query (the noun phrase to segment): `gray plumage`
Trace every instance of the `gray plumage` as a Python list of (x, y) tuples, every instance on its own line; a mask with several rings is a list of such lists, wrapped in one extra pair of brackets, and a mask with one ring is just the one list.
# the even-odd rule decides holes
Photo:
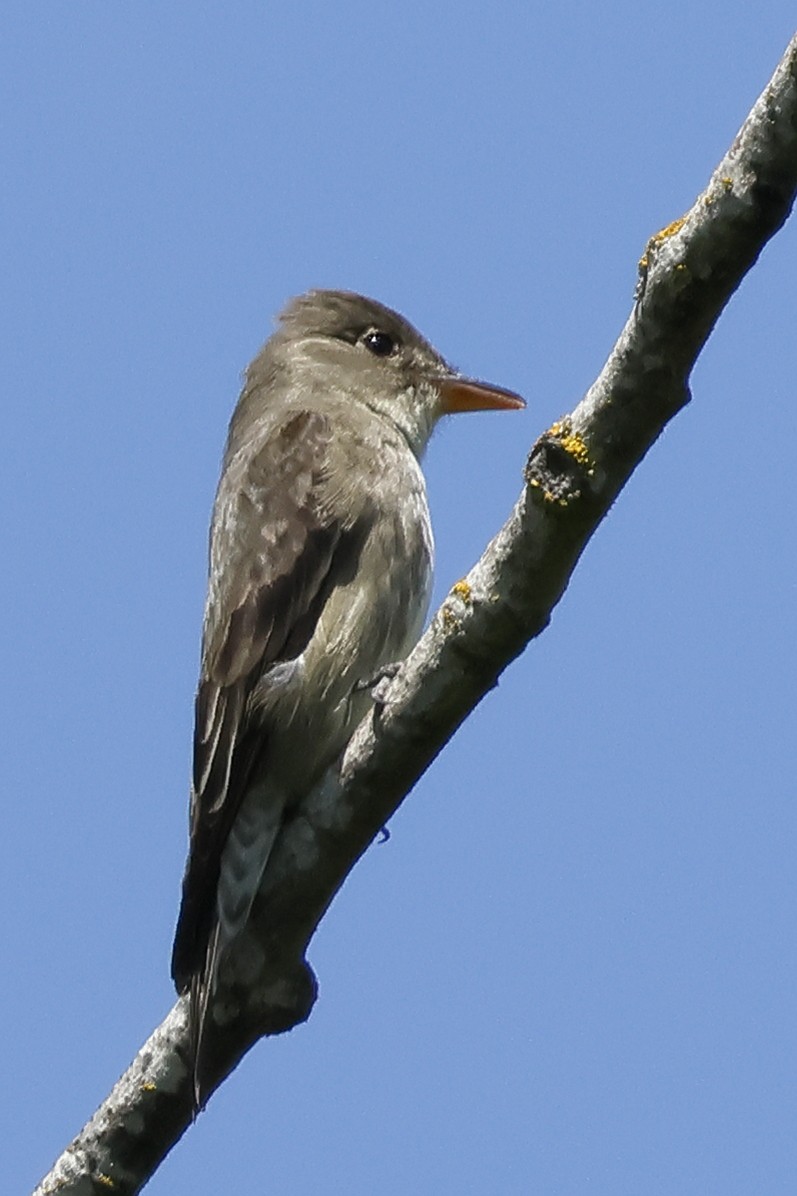
[(212, 518), (209, 581), (196, 708), (189, 853), (171, 969), (179, 991), (189, 988), (197, 1107), (202, 1099), (201, 1050), (203, 1032), (221, 961), (246, 922), (275, 840), (285, 818), (339, 756), (372, 699), (361, 683), (406, 654), (419, 634), (426, 612), (432, 576), (433, 542), (420, 456), (436, 421), (446, 410), (522, 406), (515, 395), (461, 379), (407, 321), (383, 305), (351, 293), (316, 291), (293, 301), (283, 312), (279, 328), (249, 368), (231, 424)]

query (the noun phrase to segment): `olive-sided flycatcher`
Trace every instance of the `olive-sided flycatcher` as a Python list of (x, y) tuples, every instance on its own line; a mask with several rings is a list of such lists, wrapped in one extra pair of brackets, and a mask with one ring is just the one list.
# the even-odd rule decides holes
[(279, 327), (250, 366), (230, 426), (212, 518), (209, 577), (196, 705), (189, 850), (171, 968), (178, 991), (189, 990), (196, 1105), (202, 1101), (199, 1052), (220, 963), (246, 921), (282, 822), (339, 757), (372, 699), (367, 683), (385, 666), (403, 658), (417, 639), (426, 614), (432, 574), (433, 538), (420, 459), (435, 424), (446, 412), (522, 408), (523, 401), (510, 392), (461, 377), (403, 317), (377, 302), (349, 292), (314, 291), (292, 301), (281, 315)]

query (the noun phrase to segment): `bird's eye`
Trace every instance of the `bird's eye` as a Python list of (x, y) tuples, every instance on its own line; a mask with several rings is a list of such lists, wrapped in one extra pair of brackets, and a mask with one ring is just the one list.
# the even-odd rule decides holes
[(373, 329), (365, 333), (362, 339), (363, 344), (367, 347), (370, 352), (379, 357), (388, 357), (394, 350), (397, 344), (390, 335), (384, 332)]

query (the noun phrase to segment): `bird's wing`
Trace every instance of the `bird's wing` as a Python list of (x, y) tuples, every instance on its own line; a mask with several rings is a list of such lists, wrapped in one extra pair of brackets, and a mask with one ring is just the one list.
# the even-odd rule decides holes
[(297, 657), (309, 642), (321, 610), (336, 581), (350, 572), (362, 545), (368, 512), (361, 512), (356, 523), (340, 501), (328, 475), (335, 451), (331, 421), (318, 411), (294, 411), (273, 430), (228, 492), (221, 485), (213, 522), (210, 588), (204, 628), (201, 673), (196, 702), (193, 780), (190, 821), (190, 846), (172, 962), (173, 977), (180, 991), (202, 962), (212, 921), (222, 852), (255, 762), (267, 752), (266, 733), (249, 724), (246, 700), (268, 666)]

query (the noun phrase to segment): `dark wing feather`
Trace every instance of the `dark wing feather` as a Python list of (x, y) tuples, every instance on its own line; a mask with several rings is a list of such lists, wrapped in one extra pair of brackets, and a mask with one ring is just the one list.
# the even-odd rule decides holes
[(321, 610), (337, 578), (349, 573), (362, 542), (363, 527), (353, 528), (347, 512), (333, 509), (327, 498), (327, 473), (332, 445), (330, 421), (320, 412), (297, 412), (280, 425), (245, 465), (232, 461), (227, 469), (238, 469), (240, 477), (222, 478), (215, 510), (211, 548), (211, 577), (203, 640), (202, 665), (196, 705), (190, 844), (171, 970), (180, 992), (202, 964), (213, 919), (222, 850), (253, 770), (267, 753), (267, 730), (247, 724), (247, 698), (268, 666), (298, 656), (308, 643)]

